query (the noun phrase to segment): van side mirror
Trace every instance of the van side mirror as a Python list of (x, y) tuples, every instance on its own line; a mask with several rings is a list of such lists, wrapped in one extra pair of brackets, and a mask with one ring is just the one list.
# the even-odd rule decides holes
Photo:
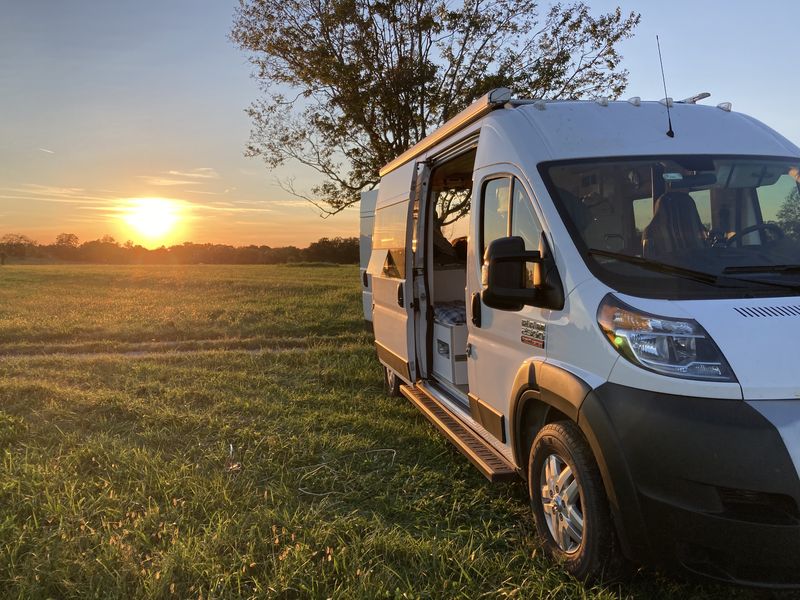
[(515, 236), (496, 239), (491, 242), (485, 252), (483, 267), (483, 284), (484, 288), (481, 294), (482, 301), (488, 307), (502, 310), (517, 311), (522, 309), (524, 305), (528, 304), (532, 305), (536, 303), (537, 289), (525, 287), (527, 274), (526, 263), (530, 262), (537, 263), (541, 262), (540, 252), (536, 251), (526, 251), (523, 238)]

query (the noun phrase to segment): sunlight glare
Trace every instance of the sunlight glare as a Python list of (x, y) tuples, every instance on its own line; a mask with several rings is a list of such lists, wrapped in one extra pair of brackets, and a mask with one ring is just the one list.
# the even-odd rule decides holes
[(182, 219), (180, 204), (173, 200), (162, 198), (131, 198), (123, 211), (122, 219), (137, 237), (148, 243), (165, 243), (175, 232)]

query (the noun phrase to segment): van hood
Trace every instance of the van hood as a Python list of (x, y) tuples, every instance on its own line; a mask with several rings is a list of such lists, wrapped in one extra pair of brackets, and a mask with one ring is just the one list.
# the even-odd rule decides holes
[(674, 302), (701, 325), (711, 336), (721, 350), (740, 383), (744, 400), (787, 399), (800, 399), (800, 307), (800, 297), (791, 297), (764, 299), (702, 300)]

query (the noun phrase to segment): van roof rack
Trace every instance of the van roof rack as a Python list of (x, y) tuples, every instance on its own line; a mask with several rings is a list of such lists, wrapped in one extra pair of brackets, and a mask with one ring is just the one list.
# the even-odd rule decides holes
[(438, 129), (429, 135), (384, 166), (379, 173), (382, 177), (423, 153), (451, 135), (465, 128), (493, 110), (501, 107), (512, 99), (512, 91), (507, 88), (496, 88), (480, 98), (468, 107), (450, 119)]
[[(545, 110), (546, 104), (573, 101), (565, 99), (554, 100), (513, 98), (510, 88), (496, 88), (484, 95), (433, 132), (380, 169), (379, 174), (382, 177), (422, 154), (448, 137), (465, 128), (495, 109), (508, 105), (513, 107), (527, 105), (532, 105), (541, 110)], [(682, 104), (695, 104), (700, 100), (707, 98), (712, 94), (706, 92), (702, 92), (694, 96), (677, 101)], [(608, 105), (609, 98), (596, 98), (585, 102), (596, 102), (604, 106)], [(640, 106), (642, 101), (638, 96), (627, 101), (635, 106)], [(670, 97), (659, 101), (663, 104), (668, 103), (672, 106), (675, 101)], [(724, 110), (730, 110), (727, 102), (725, 107), (718, 105)]]

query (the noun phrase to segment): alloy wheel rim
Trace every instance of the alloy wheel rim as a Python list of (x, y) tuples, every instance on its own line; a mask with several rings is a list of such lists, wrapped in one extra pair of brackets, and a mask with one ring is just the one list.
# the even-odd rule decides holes
[(582, 493), (582, 489), (571, 467), (558, 454), (551, 454), (545, 458), (540, 473), (540, 494), (545, 520), (551, 535), (557, 546), (564, 552), (570, 554), (576, 552), (581, 546), (584, 528)]

